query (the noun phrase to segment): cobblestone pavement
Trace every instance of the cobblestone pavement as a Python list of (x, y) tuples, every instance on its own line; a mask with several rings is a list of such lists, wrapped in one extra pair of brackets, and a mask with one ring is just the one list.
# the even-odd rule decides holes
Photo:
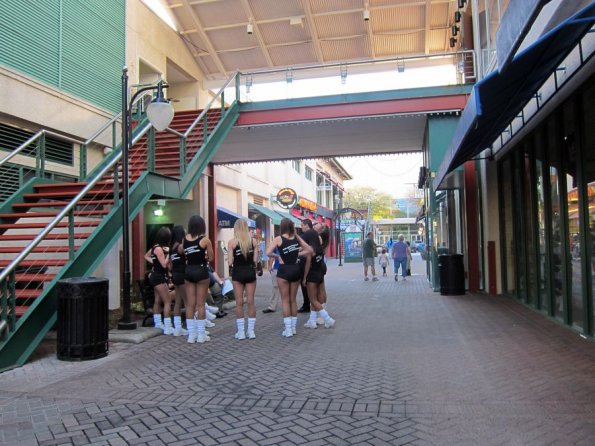
[(66, 444), (129, 445), (371, 445), (595, 445), (595, 344), (506, 298), (482, 295), (442, 296), (432, 291), (424, 275), (425, 263), (417, 256), (414, 261), (414, 277), (396, 283), (391, 276), (364, 283), (361, 264), (338, 265), (331, 259), (327, 279), (330, 313), (338, 320), (335, 329), (304, 329), (307, 315), (300, 315), (297, 336), (283, 339), (281, 313), (262, 314), (271, 285), (266, 273), (257, 286), (257, 340), (234, 340), (235, 320), (232, 312), (211, 329), (212, 341), (205, 344), (187, 344), (183, 338), (157, 336), (141, 344), (111, 343), (108, 357), (81, 363), (55, 360), (55, 341), (45, 341), (26, 366), (0, 374), (0, 445), (59, 445)]

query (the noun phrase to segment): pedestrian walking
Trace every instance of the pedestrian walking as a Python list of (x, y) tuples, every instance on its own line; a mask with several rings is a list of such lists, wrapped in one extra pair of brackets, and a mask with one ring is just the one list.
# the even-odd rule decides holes
[(398, 242), (394, 243), (391, 252), (391, 257), (393, 258), (394, 268), (394, 272), (395, 276), (393, 280), (398, 281), (398, 275), (399, 268), (400, 266), (403, 280), (406, 280), (406, 274), (407, 252), (407, 246), (404, 240), (404, 235), (400, 234), (398, 237)]
[[(291, 337), (296, 334), (297, 316), (297, 307), (296, 298), (298, 287), (303, 277), (302, 269), (299, 260), (300, 256), (305, 258), (306, 264), (305, 268), (306, 274), (309, 272), (310, 264), (310, 257), (313, 252), (309, 245), (299, 236), (296, 233), (293, 222), (287, 218), (282, 218), (280, 226), (280, 235), (274, 238), (267, 250), (267, 255), (276, 257), (279, 261), (279, 268), (277, 274), (277, 279), (282, 302), (284, 330), (281, 334), (285, 337)], [(279, 254), (275, 254), (275, 248), (278, 249)]]
[(411, 270), (412, 254), (411, 250), (410, 243), (409, 241), (406, 241), (407, 249), (407, 254), (406, 252), (407, 257), (406, 266), (406, 276), (411, 276)]
[[(279, 261), (277, 257), (268, 257), (268, 271), (269, 271), (272, 283), (272, 294), (269, 300), (268, 308), (262, 309), (263, 313), (271, 313), (276, 311), (278, 300), (279, 302), (280, 294), (277, 279), (277, 273), (279, 266)], [(279, 253), (278, 248), (275, 247), (274, 254), (278, 255)]]
[[(188, 233), (184, 238), (182, 245), (178, 248), (178, 252), (186, 256), (185, 285), (187, 299), (186, 312), (186, 321), (188, 329), (188, 343), (203, 343), (211, 340), (206, 333), (206, 310), (205, 305), (209, 284), (209, 278), (208, 263), (215, 259), (211, 242), (205, 235), (206, 227), (204, 219), (198, 215), (194, 215), (189, 219), (188, 228)], [(197, 319), (193, 318), (197, 311)]]
[(373, 232), (368, 232), (367, 236), (363, 244), (363, 252), (364, 274), (364, 280), (367, 281), (369, 280), (368, 275), (368, 267), (371, 267), (372, 281), (377, 281), (378, 279), (376, 276), (375, 266), (375, 262), (374, 258), (377, 247), (376, 243), (373, 240)]
[[(256, 266), (259, 261), (259, 251), (257, 243), (255, 239), (251, 237), (246, 221), (243, 219), (237, 219), (234, 225), (234, 238), (228, 241), (228, 252), (232, 254), (228, 256), (228, 263), (233, 284), (236, 303), (236, 325), (237, 331), (234, 337), (239, 340), (247, 339), (256, 339), (255, 332), (256, 311), (254, 302), (254, 298), (256, 287)], [(246, 294), (248, 321), (247, 329), (245, 332), (244, 299), (244, 294)]]
[(386, 270), (388, 266), (389, 262), (389, 257), (386, 248), (382, 248), (382, 252), (379, 256), (379, 264), (382, 269), (383, 273), (383, 277), (387, 277), (387, 272)]
[[(316, 232), (313, 227), (313, 223), (310, 219), (306, 218), (301, 221), (301, 227), (302, 233), (301, 237), (306, 243), (310, 245), (312, 240), (316, 239), (318, 236), (317, 230)], [(301, 284), (301, 288), (303, 299), (303, 303), (297, 312), (304, 313), (310, 312), (311, 307), (307, 287), (304, 280), (302, 280)], [(302, 267), (303, 279), (307, 277), (304, 269), (306, 263), (304, 258), (300, 259), (300, 263)]]

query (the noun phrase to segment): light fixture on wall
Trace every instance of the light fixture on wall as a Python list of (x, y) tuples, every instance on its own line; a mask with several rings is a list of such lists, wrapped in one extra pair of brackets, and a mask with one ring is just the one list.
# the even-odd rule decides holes
[(287, 84), (291, 84), (293, 80), (293, 71), (290, 67), (286, 72), (286, 80)]
[(458, 8), (460, 9), (464, 8), (467, 0), (458, 0)]
[(159, 206), (155, 209), (153, 211), (154, 216), (160, 217), (164, 215), (163, 206), (164, 208), (166, 204), (166, 200), (159, 199), (158, 201), (157, 199), (157, 206)]
[(247, 29), (246, 30), (249, 35), (253, 34), (254, 30), (254, 26), (253, 25), (251, 17), (247, 25)]
[(455, 37), (451, 37), (450, 40), (450, 47), (453, 48), (456, 46), (457, 40)]
[(363, 20), (365, 21), (369, 21), (370, 19), (370, 11), (367, 3), (363, 12)]
[(462, 13), (459, 11), (455, 11), (454, 16), (454, 20), (457, 24), (458, 23), (460, 22), (462, 17)]
[(457, 36), (460, 30), (460, 28), (456, 25), (452, 25), (451, 30), (452, 36)]
[(347, 75), (347, 66), (344, 64), (343, 63), (340, 67), (340, 71), (341, 83), (344, 84), (346, 83)]

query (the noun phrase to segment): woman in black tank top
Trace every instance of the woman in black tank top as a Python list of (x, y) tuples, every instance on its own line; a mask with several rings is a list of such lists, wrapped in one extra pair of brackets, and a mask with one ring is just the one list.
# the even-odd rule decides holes
[[(234, 238), (228, 242), (228, 263), (233, 285), (236, 303), (236, 323), (237, 331), (235, 335), (235, 339), (255, 339), (255, 321), (256, 311), (254, 302), (254, 298), (256, 286), (256, 263), (259, 261), (258, 256), (258, 250), (253, 239), (250, 234), (246, 221), (242, 219), (238, 219), (234, 224)], [(245, 332), (244, 317), (244, 292), (246, 293), (246, 297), (248, 308), (248, 324), (247, 329)]]
[[(209, 284), (208, 263), (214, 259), (213, 249), (210, 240), (204, 236), (206, 229), (206, 225), (202, 217), (195, 215), (190, 218), (188, 225), (188, 233), (178, 248), (178, 253), (186, 256), (185, 280), (186, 296), (186, 320), (188, 331), (188, 342), (193, 343), (197, 342), (201, 343), (211, 340), (206, 334), (206, 323), (205, 302)], [(198, 320), (194, 319), (194, 312), (198, 312)]]
[[(284, 337), (291, 337), (295, 332), (297, 320), (297, 307), (296, 298), (297, 292), (302, 276), (300, 266), (298, 263), (298, 257), (306, 257), (306, 266), (305, 270), (306, 276), (309, 271), (310, 265), (310, 257), (314, 251), (295, 233), (295, 228), (293, 222), (287, 218), (281, 219), (280, 229), (281, 235), (274, 238), (267, 250), (267, 256), (279, 258), (279, 268), (277, 274), (277, 279), (282, 302), (285, 329), (282, 334)], [(275, 253), (275, 248), (278, 249), (279, 254)]]
[(183, 329), (182, 324), (181, 309), (185, 307), (186, 300), (185, 281), (185, 273), (186, 261), (185, 256), (178, 252), (178, 248), (183, 242), (185, 235), (185, 229), (180, 225), (172, 227), (172, 245), (170, 249), (170, 267), (172, 278), (172, 282), (175, 288), (175, 297), (173, 313), (174, 329), (174, 336), (180, 336), (188, 333)]
[[(171, 302), (168, 285), (169, 251), (169, 247), (171, 239), (171, 233), (168, 227), (160, 227), (155, 238), (156, 243), (144, 256), (146, 261), (152, 265), (152, 269), (149, 277), (149, 281), (154, 290), (155, 299), (154, 300), (153, 310), (155, 325), (157, 328), (163, 328), (164, 334), (169, 335), (173, 334), (170, 311), (171, 311)], [(161, 322), (161, 304), (163, 304), (163, 325), (159, 327), (159, 322)]]

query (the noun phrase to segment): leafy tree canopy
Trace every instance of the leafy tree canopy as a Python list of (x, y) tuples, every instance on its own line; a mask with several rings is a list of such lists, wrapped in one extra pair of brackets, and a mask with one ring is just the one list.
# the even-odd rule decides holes
[(369, 204), (372, 215), (372, 219), (390, 218), (403, 216), (403, 212), (395, 210), (394, 203), (394, 198), (388, 194), (377, 190), (373, 188), (364, 186), (356, 186), (346, 189), (343, 199), (343, 207), (350, 207), (359, 210), (365, 215), (368, 209)]

